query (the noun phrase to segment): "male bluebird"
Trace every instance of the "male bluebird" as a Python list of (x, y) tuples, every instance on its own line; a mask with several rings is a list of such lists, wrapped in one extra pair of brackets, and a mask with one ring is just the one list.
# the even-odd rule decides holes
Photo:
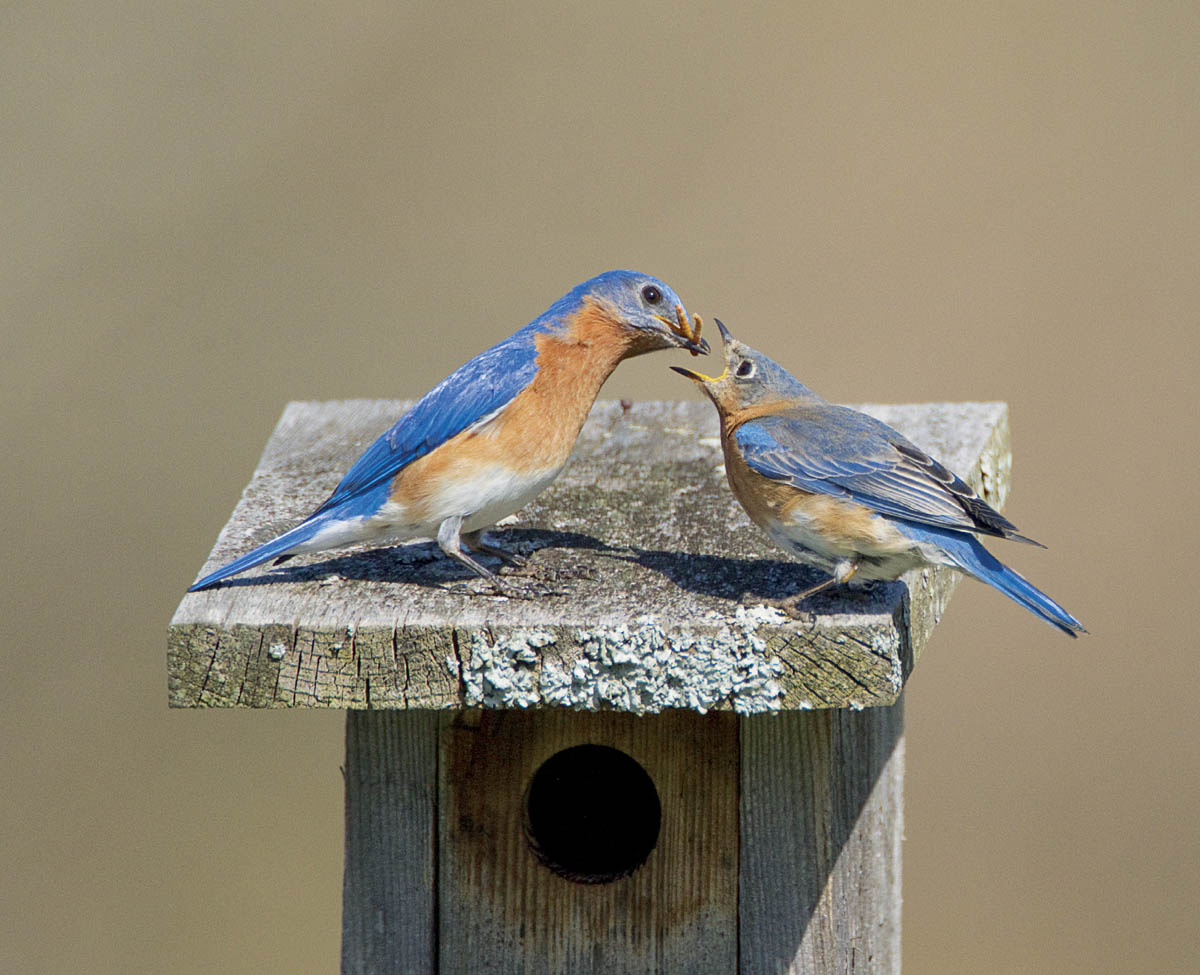
[(831, 573), (830, 580), (774, 604), (794, 613), (797, 602), (827, 587), (852, 579), (894, 579), (911, 568), (933, 565), (949, 566), (985, 582), (1070, 636), (1086, 631), (1074, 616), (991, 555), (974, 536), (980, 534), (1039, 544), (1017, 533), (1015, 526), (983, 501), (968, 485), (889, 426), (865, 414), (830, 403), (808, 389), (774, 361), (734, 339), (718, 319), (725, 347), (725, 371), (715, 379), (676, 366), (672, 369), (701, 384), (719, 412), (726, 472), (732, 491), (752, 519), (783, 549)]
[(696, 354), (709, 352), (697, 318), (690, 322), (676, 294), (657, 278), (627, 270), (612, 270), (582, 283), (513, 335), (472, 359), (437, 385), (364, 452), (325, 501), (304, 522), (197, 581), (188, 591), (200, 590), (264, 562), (366, 541), (387, 542), (435, 536), (442, 551), (501, 587), (495, 575), (470, 554), (473, 549), (519, 565), (521, 558), (485, 543), (483, 532), (539, 495), (563, 469), (601, 385), (622, 359), (659, 349), (682, 348)]

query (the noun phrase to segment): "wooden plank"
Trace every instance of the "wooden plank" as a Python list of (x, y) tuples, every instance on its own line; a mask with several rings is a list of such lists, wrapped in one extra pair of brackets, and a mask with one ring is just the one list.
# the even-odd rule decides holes
[[(544, 589), (542, 598), (498, 598), (430, 544), (321, 553), (249, 572), (219, 589), (184, 596), (169, 629), (169, 700), (173, 706), (367, 707), (432, 708), (541, 706), (655, 712), (668, 708), (729, 709), (744, 713), (796, 708), (861, 707), (895, 702), (958, 577), (945, 569), (910, 573), (901, 581), (814, 598), (815, 623), (792, 621), (762, 607), (748, 610), (738, 603), (743, 593), (782, 596), (818, 578), (775, 548), (747, 519), (724, 483), (714, 410), (705, 402), (595, 405), (567, 471), (506, 530), (503, 543), (533, 556), (531, 570), (513, 579)], [(296, 523), (322, 500), (356, 456), (407, 407), (395, 401), (289, 404), (240, 503), (204, 567), (207, 571)], [(964, 475), (992, 503), (1002, 507), (1009, 480), (1008, 423), (1004, 403), (865, 406)]]
[(347, 713), (346, 744), (345, 867), (343, 889), (342, 972), (351, 975), (432, 975), (436, 972), (435, 879), (435, 810), (439, 724), (443, 718), (435, 712), (351, 711)]
[[(737, 727), (734, 715), (669, 712), (647, 720), (618, 713), (582, 714), (551, 710), (534, 712), (475, 711), (454, 722), (445, 741), (441, 778), (439, 975), (599, 973), (735, 973), (737, 966)], [(658, 843), (646, 862), (630, 876), (604, 884), (581, 884), (558, 876), (540, 862), (527, 839), (523, 823), (523, 795), (540, 764), (563, 749), (583, 743), (606, 745), (633, 757), (649, 774), (660, 796), (662, 819)], [(632, 813), (609, 824), (620, 834)], [(597, 844), (611, 833), (597, 830)]]
[(741, 813), (740, 934), (742, 975), (827, 975), (900, 973), (903, 718), (901, 702), (889, 708), (803, 712), (741, 718)]

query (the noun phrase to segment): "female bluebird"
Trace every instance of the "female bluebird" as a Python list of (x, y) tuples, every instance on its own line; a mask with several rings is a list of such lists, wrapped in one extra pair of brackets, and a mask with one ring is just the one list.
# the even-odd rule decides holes
[(865, 414), (826, 402), (766, 356), (735, 340), (718, 319), (725, 346), (725, 371), (715, 379), (675, 366), (675, 371), (701, 384), (719, 412), (727, 478), (733, 492), (752, 520), (785, 550), (831, 573), (830, 580), (774, 604), (793, 613), (799, 601), (827, 587), (853, 578), (893, 580), (909, 569), (933, 565), (950, 566), (990, 585), (1070, 636), (1086, 631), (1075, 617), (993, 556), (974, 537), (980, 534), (1039, 544), (1018, 534), (1014, 525), (983, 501), (968, 485), (889, 426)]
[(627, 270), (613, 270), (581, 283), (518, 332), (472, 359), (432, 389), (356, 461), (327, 500), (299, 525), (200, 579), (188, 591), (197, 591), (266, 561), (368, 541), (387, 542), (435, 536), (442, 551), (499, 586), (495, 575), (469, 553), (481, 551), (519, 565), (522, 559), (485, 543), (481, 533), (543, 492), (562, 470), (601, 386), (622, 359), (659, 349), (684, 348), (694, 355), (709, 352), (697, 318), (690, 322), (675, 292), (655, 277)]

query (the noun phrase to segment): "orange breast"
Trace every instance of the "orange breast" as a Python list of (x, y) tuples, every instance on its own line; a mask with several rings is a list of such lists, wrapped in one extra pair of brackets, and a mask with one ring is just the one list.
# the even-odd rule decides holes
[(603, 304), (589, 299), (561, 332), (536, 337), (538, 371), (532, 382), (494, 419), (482, 426), (460, 433), (402, 470), (394, 480), (390, 498), (416, 512), (446, 478), (467, 477), (485, 467), (502, 466), (518, 475), (535, 476), (561, 467), (567, 460), (599, 390), (617, 364), (632, 350), (627, 331)]
[(741, 456), (732, 446), (732, 437), (722, 436), (727, 478), (733, 493), (754, 523), (765, 529), (782, 520), (802, 493), (788, 484), (767, 478), (749, 468)]
[(855, 550), (865, 546), (872, 549), (880, 545), (890, 545), (900, 537), (889, 523), (862, 505), (820, 493), (804, 491), (788, 483), (767, 478), (751, 469), (733, 446), (732, 429), (727, 436), (723, 428), (722, 442), (728, 479), (732, 490), (754, 523), (767, 530), (779, 525), (798, 525), (808, 532), (821, 537), (833, 549)]

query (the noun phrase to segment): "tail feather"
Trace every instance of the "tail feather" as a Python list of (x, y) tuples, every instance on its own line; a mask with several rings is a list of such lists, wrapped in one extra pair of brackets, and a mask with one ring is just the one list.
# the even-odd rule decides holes
[(943, 550), (960, 569), (988, 584), (1035, 615), (1073, 637), (1086, 631), (1081, 622), (1060, 605), (1015, 571), (999, 561), (972, 536), (959, 535), (953, 544), (942, 543)]
[(323, 519), (311, 519), (267, 542), (198, 580), (186, 591), (193, 592), (208, 588), (229, 577), (277, 557), (285, 559), (291, 550), (309, 540), (322, 526)]

